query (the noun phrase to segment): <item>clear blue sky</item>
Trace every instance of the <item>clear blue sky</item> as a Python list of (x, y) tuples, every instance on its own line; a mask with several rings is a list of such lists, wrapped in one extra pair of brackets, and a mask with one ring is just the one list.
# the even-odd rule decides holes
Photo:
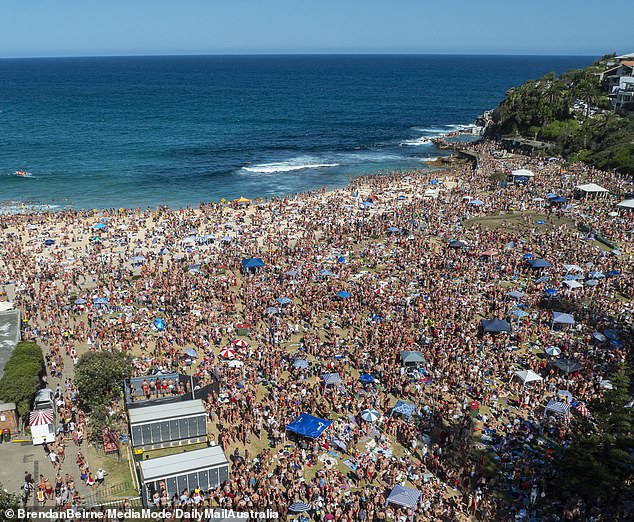
[(480, 53), (523, 54), (581, 54), (598, 55), (613, 51), (624, 53), (634, 51), (634, 32), (628, 29), (634, 17), (634, 2), (607, 0), (479, 0), (178, 0), (1, 0), (0, 5), (0, 57), (166, 54), (351, 52)]

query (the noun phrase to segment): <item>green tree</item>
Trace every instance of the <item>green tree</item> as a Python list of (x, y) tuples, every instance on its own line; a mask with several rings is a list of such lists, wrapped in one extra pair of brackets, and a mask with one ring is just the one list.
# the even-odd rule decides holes
[(19, 342), (5, 366), (3, 375), (0, 381), (0, 399), (6, 402), (15, 402), (19, 416), (23, 416), (29, 411), (33, 397), (40, 386), (40, 379), (44, 372), (44, 361), (41, 349), (37, 344), (30, 342)]
[(606, 390), (602, 398), (592, 402), (590, 406), (592, 417), (580, 420), (576, 424), (573, 442), (563, 455), (560, 470), (564, 476), (560, 486), (573, 495), (580, 495), (588, 506), (610, 507), (617, 509), (630, 499), (634, 477), (634, 446), (632, 409), (624, 407), (631, 399), (629, 392), (629, 380), (626, 366), (622, 366), (611, 378), (614, 389)]
[(123, 380), (130, 377), (132, 372), (132, 359), (127, 353), (118, 351), (101, 351), (99, 352), (89, 352), (81, 356), (76, 367), (75, 378), (75, 383), (78, 389), (80, 405), (93, 417), (95, 421), (105, 426), (108, 415), (106, 407), (111, 402), (120, 398)]
[[(2, 521), (15, 519), (15, 514), (17, 510), (21, 505), (20, 499), (18, 495), (9, 492), (4, 489), (0, 482), (0, 519)], [(9, 509), (13, 510), (14, 515), (10, 518), (7, 516), (5, 516), (5, 511)]]

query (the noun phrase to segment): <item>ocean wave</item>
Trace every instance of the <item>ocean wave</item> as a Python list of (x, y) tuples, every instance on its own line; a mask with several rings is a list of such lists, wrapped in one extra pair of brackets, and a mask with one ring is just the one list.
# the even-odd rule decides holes
[(400, 143), (400, 146), (416, 146), (427, 145), (431, 143), (431, 138), (429, 137), (421, 137), (416, 139), (406, 140)]
[(256, 165), (249, 167), (243, 167), (243, 171), (254, 173), (274, 173), (296, 171), (305, 169), (326, 168), (339, 166), (339, 163), (296, 163), (291, 161), (285, 162), (269, 163)]

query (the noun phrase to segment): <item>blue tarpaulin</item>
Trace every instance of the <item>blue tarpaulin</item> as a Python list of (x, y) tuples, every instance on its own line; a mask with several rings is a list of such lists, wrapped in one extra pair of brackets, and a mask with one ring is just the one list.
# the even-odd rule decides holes
[(287, 430), (302, 436), (308, 437), (313, 439), (317, 438), (332, 424), (331, 420), (322, 419), (306, 413), (302, 413), (296, 420), (286, 426)]
[(361, 375), (360, 374), (359, 381), (368, 384), (376, 382), (376, 380), (372, 375), (365, 373)]
[(484, 332), (493, 333), (511, 332), (511, 326), (507, 321), (497, 318), (489, 320), (481, 320), (481, 325)]

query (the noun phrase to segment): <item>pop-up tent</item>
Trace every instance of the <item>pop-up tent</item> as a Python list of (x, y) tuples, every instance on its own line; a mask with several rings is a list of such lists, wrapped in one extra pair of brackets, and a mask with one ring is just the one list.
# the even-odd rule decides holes
[(287, 430), (297, 434), (303, 436), (315, 439), (319, 437), (333, 422), (330, 420), (319, 418), (303, 412), (296, 420), (286, 426)]
[(402, 364), (427, 363), (423, 355), (420, 351), (401, 351), (400, 356)]
[(569, 314), (561, 312), (553, 312), (553, 320), (552, 318), (551, 330), (554, 326), (556, 324), (575, 325), (575, 321), (573, 316)]
[(617, 204), (617, 207), (624, 209), (634, 210), (634, 199), (629, 199), (621, 202)]
[(528, 259), (528, 264), (534, 269), (548, 268), (552, 266), (552, 264), (546, 260), (544, 259)]
[(511, 172), (511, 176), (513, 181), (525, 181), (529, 179), (534, 177), (534, 173), (531, 171), (527, 169), (518, 169)]
[(596, 196), (597, 195), (601, 195), (603, 196), (609, 194), (609, 190), (594, 183), (586, 183), (588, 184), (579, 185), (575, 187), (575, 191), (581, 194), (586, 197), (590, 195)]
[(544, 380), (541, 376), (535, 372), (531, 370), (523, 370), (521, 371), (516, 371), (515, 373), (521, 381), (525, 384), (532, 382)]
[(570, 411), (570, 406), (567, 402), (561, 401), (550, 400), (545, 408), (544, 412), (544, 416), (549, 413), (560, 416), (567, 417)]
[(389, 503), (409, 508), (414, 508), (418, 502), (421, 496), (421, 492), (418, 490), (413, 488), (409, 488), (396, 484), (393, 488), (386, 502), (386, 503), (391, 504)]
[(493, 319), (487, 320), (485, 319), (481, 320), (481, 326), (483, 331), (489, 333), (500, 333), (504, 332), (511, 333), (511, 328), (510, 324), (506, 321), (498, 318)]
[(578, 371), (582, 369), (582, 365), (578, 361), (571, 359), (557, 359), (552, 361), (551, 360), (551, 364), (562, 371), (566, 373), (572, 373)]
[(259, 268), (265, 266), (265, 264), (261, 258), (247, 258), (242, 260), (242, 265), (244, 269), (254, 269)]

